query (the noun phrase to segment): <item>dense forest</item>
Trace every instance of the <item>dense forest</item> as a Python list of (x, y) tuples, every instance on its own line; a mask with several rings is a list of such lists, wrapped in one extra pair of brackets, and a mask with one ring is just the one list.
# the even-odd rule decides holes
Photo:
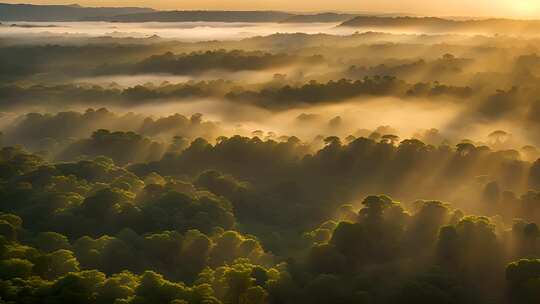
[[(495, 152), (469, 144), (433, 147), (418, 140), (406, 140), (395, 146), (390, 140), (356, 139), (344, 145), (336, 138), (325, 138), (326, 146), (313, 154), (306, 154), (306, 147), (293, 137), (283, 142), (235, 136), (221, 139), (215, 146), (200, 138), (183, 147), (178, 143), (156, 148), (169, 151), (157, 160), (121, 166), (129, 160), (139, 160), (144, 152), (153, 148), (152, 143), (136, 134), (101, 130), (94, 133), (91, 138), (68, 149), (72, 159), (84, 154), (87, 159), (52, 162), (21, 148), (5, 147), (0, 151), (2, 171), (1, 202), (1, 299), (8, 303), (36, 303), (45, 298), (47, 303), (185, 302), (190, 303), (269, 303), (327, 302), (406, 303), (417, 301), (451, 303), (487, 303), (509, 299), (516, 303), (531, 303), (538, 299), (537, 279), (540, 261), (534, 259), (539, 253), (540, 192), (534, 191), (540, 184), (540, 164), (517, 160), (512, 153)], [(401, 197), (421, 195), (454, 198), (459, 205), (433, 200), (411, 200), (399, 202), (386, 195), (359, 196), (363, 193), (389, 193)]]
[[(0, 303), (221, 304), (358, 304), (430, 303), (451, 304), (540, 304), (540, 51), (537, 21), (487, 19), (463, 20), (328, 13), (305, 15), (277, 12), (167, 12), (133, 8), (91, 10), (77, 6), (32, 7), (16, 6), (23, 21), (41, 8), (62, 15), (45, 21), (66, 21), (68, 11), (78, 18), (118, 22), (53, 24), (34, 22), (0, 26)], [(133, 19), (151, 21), (158, 17), (174, 25), (122, 23)], [(213, 39), (190, 39), (212, 29), (220, 33)], [(234, 24), (187, 24), (194, 18)], [(292, 32), (278, 32), (293, 24), (304, 23)], [(104, 34), (93, 28), (107, 26)]]

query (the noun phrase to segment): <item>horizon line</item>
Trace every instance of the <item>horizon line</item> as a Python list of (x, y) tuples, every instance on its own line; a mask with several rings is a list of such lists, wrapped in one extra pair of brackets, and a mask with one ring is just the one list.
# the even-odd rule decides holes
[(529, 21), (540, 21), (540, 16), (530, 17), (509, 16), (486, 14), (475, 15), (437, 14), (407, 13), (403, 12), (381, 11), (376, 11), (340, 10), (291, 10), (269, 9), (219, 9), (197, 8), (184, 9), (180, 8), (173, 8), (169, 9), (157, 8), (149, 6), (123, 6), (119, 5), (101, 6), (87, 6), (76, 3), (54, 4), (37, 4), (25, 2), (13, 3), (9, 3), (0, 1), (0, 5), (17, 5), (40, 6), (65, 6), (85, 8), (136, 8), (153, 10), (156, 12), (238, 12), (278, 12), (296, 14), (303, 14), (307, 15), (328, 13), (343, 14), (354, 14), (370, 16), (378, 15), (380, 17), (409, 17), (422, 18), (433, 17), (437, 18), (462, 19), (468, 18), (469, 19), (479, 18), (486, 19), (503, 19)]

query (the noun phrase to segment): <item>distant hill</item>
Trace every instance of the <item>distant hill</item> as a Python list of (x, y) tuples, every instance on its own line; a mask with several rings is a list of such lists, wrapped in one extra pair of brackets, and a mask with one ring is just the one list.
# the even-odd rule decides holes
[(157, 11), (157, 12), (126, 14), (109, 17), (95, 17), (85, 18), (85, 20), (100, 21), (123, 22), (196, 22), (200, 21), (205, 22), (279, 22), (295, 15), (283, 12), (271, 11)]
[(0, 3), (0, 21), (41, 21), (45, 22), (80, 21), (138, 22), (268, 22), (301, 23), (331, 22), (338, 23), (346, 21), (358, 16), (358, 14), (334, 13), (302, 14), (298, 14), (276, 11), (217, 11), (207, 10), (159, 11), (148, 8), (128, 7), (84, 7), (77, 5), (43, 5), (21, 4), (10, 4)]
[(44, 21), (48, 22), (61, 21), (78, 21), (89, 18), (102, 18), (125, 14), (144, 13), (152, 12), (155, 10), (148, 8), (126, 7), (111, 8), (105, 7), (92, 8), (94, 7), (82, 7), (78, 5), (41, 5), (19, 4), (10, 4), (0, 3), (0, 21)]
[(536, 34), (540, 32), (540, 20), (523, 20), (501, 19), (489, 18), (491, 19), (480, 19), (458, 20), (433, 17), (391, 17), (369, 16), (358, 16), (350, 20), (344, 22), (339, 26), (350, 27), (386, 27), (409, 28), (421, 28), (425, 30), (442, 31), (475, 31), (499, 33), (523, 33)]
[(354, 27), (380, 26), (381, 27), (387, 26), (388, 27), (416, 27), (420, 26), (437, 27), (444, 27), (455, 26), (459, 24), (464, 21), (459, 21), (453, 20), (434, 17), (410, 17), (406, 16), (402, 17), (391, 17), (369, 16), (358, 16), (354, 18), (349, 20), (342, 23), (341, 26)]
[(315, 23), (319, 22), (324, 23), (330, 23), (343, 22), (351, 19), (359, 15), (355, 14), (331, 13), (318, 13), (320, 14), (297, 15), (292, 16), (280, 22), (285, 23)]
[(48, 5), (10, 4), (0, 3), (0, 21), (40, 21), (44, 22), (79, 21), (141, 22), (268, 22), (291, 23), (306, 23), (331, 22), (338, 23), (344, 27), (361, 27), (382, 28), (386, 27), (409, 28), (417, 28), (428, 31), (472, 31), (498, 33), (518, 33), (535, 34), (540, 33), (540, 21), (532, 20), (490, 19), (477, 19), (461, 20), (432, 17), (419, 17), (395, 15), (380, 15), (336, 13), (298, 14), (276, 11), (213, 11), (209, 10), (163, 11), (154, 10), (150, 8), (128, 7), (84, 7), (77, 5)]

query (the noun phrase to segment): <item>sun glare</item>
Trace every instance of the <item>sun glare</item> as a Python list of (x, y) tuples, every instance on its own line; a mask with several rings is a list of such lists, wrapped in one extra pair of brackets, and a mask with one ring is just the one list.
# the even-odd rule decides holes
[(540, 2), (536, 0), (519, 0), (517, 1), (513, 1), (509, 4), (510, 8), (510, 10), (514, 12), (514, 14), (518, 17), (525, 17), (529, 18), (538, 16), (538, 14), (540, 11)]
[(0, 0), (0, 303), (149, 304), (423, 304), (540, 304), (540, 0)]

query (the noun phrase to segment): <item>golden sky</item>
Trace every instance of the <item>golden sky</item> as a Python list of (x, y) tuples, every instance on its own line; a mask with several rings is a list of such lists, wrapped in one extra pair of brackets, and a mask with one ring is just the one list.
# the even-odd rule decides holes
[(77, 1), (63, 0), (30, 0), (26, 1), (14, 0), (0, 0), (0, 2), (15, 3), (58, 4), (67, 4), (76, 3), (86, 6), (138, 6), (151, 7), (159, 9), (213, 9), (220, 10), (224, 9), (237, 10), (276, 10), (299, 11), (365, 11), (411, 13), (425, 15), (466, 16), (495, 16), (529, 18), (540, 18), (540, 0), (156, 0), (152, 1), (146, 0), (81, 0)]

